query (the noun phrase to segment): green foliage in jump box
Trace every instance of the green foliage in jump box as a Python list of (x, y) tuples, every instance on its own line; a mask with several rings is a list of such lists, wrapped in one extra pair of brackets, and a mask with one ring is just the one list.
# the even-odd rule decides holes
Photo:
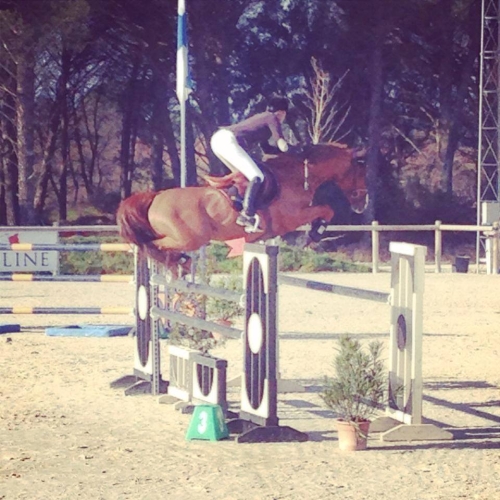
[(175, 324), (170, 329), (169, 340), (171, 344), (198, 350), (203, 354), (208, 354), (213, 348), (223, 345), (223, 340), (216, 339), (213, 337), (211, 332), (182, 324)]
[[(240, 303), (237, 303), (233, 301), (214, 297), (207, 297), (206, 311), (208, 316), (213, 319), (230, 320), (243, 314), (244, 310)], [(241, 273), (238, 275), (212, 275), (210, 279), (210, 285), (216, 288), (222, 288), (231, 291), (243, 293), (243, 280)]]
[[(169, 306), (175, 311), (187, 316), (203, 319), (210, 321), (229, 320), (244, 313), (240, 304), (233, 301), (190, 292), (176, 292), (169, 302)], [(225, 339), (219, 337), (215, 338), (210, 331), (182, 324), (172, 324), (169, 337), (172, 344), (198, 350), (205, 354), (217, 347), (224, 345)], [(205, 274), (204, 281), (209, 283), (212, 287), (231, 291), (242, 292), (242, 275), (209, 275)]]

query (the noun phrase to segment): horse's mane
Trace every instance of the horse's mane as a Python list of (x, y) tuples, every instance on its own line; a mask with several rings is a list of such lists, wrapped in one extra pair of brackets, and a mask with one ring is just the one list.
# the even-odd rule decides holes
[(329, 160), (341, 154), (351, 154), (351, 150), (347, 146), (347, 145), (334, 142), (328, 143), (312, 144), (305, 147), (302, 152), (298, 153), (294, 152), (280, 154), (276, 156), (271, 156), (265, 159), (265, 163), (273, 168), (285, 167), (289, 167), (291, 162), (302, 163), (307, 159), (309, 161), (313, 163)]
[(308, 146), (305, 151), (305, 155), (307, 159), (313, 163), (323, 161), (330, 160), (341, 155), (351, 154), (349, 149), (348, 149), (347, 145), (334, 142), (329, 143), (324, 143), (312, 145)]

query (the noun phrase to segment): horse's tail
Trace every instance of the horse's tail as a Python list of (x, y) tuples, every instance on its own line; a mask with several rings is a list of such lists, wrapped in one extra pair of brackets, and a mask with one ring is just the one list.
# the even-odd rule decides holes
[(134, 244), (148, 256), (160, 262), (165, 262), (168, 256), (167, 252), (161, 250), (153, 244), (153, 241), (161, 237), (154, 230), (151, 226), (148, 219), (148, 211), (154, 198), (157, 193), (151, 192), (145, 192), (143, 193), (137, 193), (122, 201), (117, 212), (117, 223), (119, 227), (120, 236), (128, 243)]

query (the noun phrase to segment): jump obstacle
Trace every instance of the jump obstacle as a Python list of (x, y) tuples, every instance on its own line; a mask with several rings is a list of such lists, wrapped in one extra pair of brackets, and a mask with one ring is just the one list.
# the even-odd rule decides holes
[[(125, 394), (148, 393), (159, 395), (168, 391), (174, 397), (185, 402), (192, 402), (196, 391), (191, 384), (193, 360), (199, 356), (199, 351), (169, 347), (171, 361), (169, 379), (168, 383), (162, 379), (160, 360), (159, 341), (164, 331), (160, 317), (172, 323), (178, 323), (219, 333), (228, 338), (240, 338), (242, 334), (239, 330), (198, 318), (186, 316), (168, 308), (159, 297), (168, 297), (172, 291), (194, 292), (239, 303), (242, 295), (225, 289), (180, 280), (171, 280), (167, 279), (164, 267), (159, 264), (136, 253), (135, 258), (136, 294), (136, 317), (133, 373), (120, 378), (112, 383), (112, 387), (125, 387)], [(220, 386), (224, 385), (220, 392), (220, 396), (210, 399), (207, 393), (213, 394), (213, 388), (206, 389), (207, 382), (203, 382), (205, 397), (202, 401), (216, 403), (225, 408), (225, 371), (226, 361), (213, 358), (204, 358), (210, 370), (216, 369), (215, 381), (220, 380)], [(203, 360), (198, 360), (198, 365), (203, 365)], [(202, 369), (204, 374), (208, 369)]]
[[(306, 441), (307, 435), (290, 427), (280, 425), (277, 413), (277, 320), (276, 312), (277, 291), (277, 248), (254, 244), (245, 246), (244, 264), (245, 306), (245, 325), (243, 331), (198, 318), (191, 318), (162, 307), (159, 298), (161, 285), (166, 297), (171, 290), (193, 291), (240, 303), (242, 295), (223, 289), (219, 289), (200, 284), (166, 280), (164, 276), (158, 273), (158, 264), (145, 259), (137, 261), (137, 320), (133, 375), (126, 376), (112, 383), (112, 387), (124, 387), (129, 383), (133, 383), (124, 393), (150, 392), (155, 396), (163, 392), (184, 402), (197, 404), (210, 403), (220, 405), (230, 419), (228, 425), (231, 432), (238, 434), (236, 442)], [(241, 393), (240, 410), (235, 413), (227, 410), (226, 381), (227, 361), (204, 355), (188, 349), (171, 346), (169, 350), (170, 362), (169, 381), (163, 381), (161, 373), (159, 345), (161, 330), (161, 318), (218, 333), (231, 338), (242, 339), (244, 347), (244, 361), (241, 376)]]
[(400, 242), (391, 242), (389, 247), (391, 254), (391, 289), (390, 293), (330, 284), (282, 275), (278, 277), (278, 283), (354, 298), (390, 304), (388, 405), (385, 409), (386, 416), (377, 418), (370, 426), (371, 431), (381, 432), (380, 437), (382, 441), (419, 440), (444, 440), (453, 439), (452, 434), (431, 424), (424, 424), (422, 412), (422, 349), (423, 327), (423, 301), (426, 247)]
[[(134, 313), (134, 309), (129, 307), (40, 307), (14, 306), (12, 307), (0, 307), (0, 315), (7, 314), (30, 314), (53, 315), (126, 315)], [(130, 245), (121, 243), (85, 244), (50, 244), (17, 243), (13, 244), (0, 244), (0, 251), (14, 251), (18, 252), (37, 251), (83, 252), (89, 251), (98, 252), (131, 252)], [(47, 281), (54, 282), (114, 282), (121, 283), (125, 282), (134, 283), (134, 276), (114, 275), (40, 275), (29, 273), (9, 273), (0, 275), (0, 281), (30, 282), (35, 281), (43, 282)]]
[[(237, 419), (229, 422), (230, 431), (243, 433), (237, 438), (240, 442), (255, 441), (306, 440), (307, 436), (293, 429), (280, 427), (277, 415), (277, 288), (279, 283), (390, 304), (391, 312), (389, 366), (389, 403), (386, 409), (386, 415), (372, 423), (372, 430), (383, 431), (380, 438), (386, 441), (409, 440), (452, 439), (452, 434), (433, 425), (422, 423), (422, 334), (424, 270), (426, 247), (394, 242), (391, 245), (391, 292), (387, 293), (329, 284), (277, 274), (277, 247), (254, 244), (245, 246), (244, 263), (244, 280), (246, 292), (245, 328), (242, 335), (244, 348), (240, 409)], [(238, 339), (241, 333), (237, 330), (197, 318), (191, 318), (162, 307), (158, 298), (159, 286), (176, 290), (185, 290), (216, 294), (222, 297), (238, 300), (234, 293), (197, 284), (177, 281), (169, 282), (158, 271), (157, 264), (145, 260), (137, 263), (137, 334), (134, 358), (134, 375), (123, 379), (129, 382), (136, 380), (140, 392), (150, 392), (155, 395), (165, 392), (186, 402), (219, 404), (227, 411), (226, 388), (226, 372), (227, 362), (171, 346), (169, 382), (163, 381), (161, 376), (159, 342), (161, 331), (161, 318), (220, 333)], [(128, 393), (136, 391), (132, 385)]]

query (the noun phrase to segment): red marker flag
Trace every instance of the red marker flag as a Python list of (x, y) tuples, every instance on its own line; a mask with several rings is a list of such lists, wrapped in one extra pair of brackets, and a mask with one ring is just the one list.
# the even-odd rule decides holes
[(225, 242), (230, 248), (230, 250), (227, 256), (228, 257), (236, 257), (242, 255), (243, 255), (244, 248), (245, 242), (245, 238), (243, 237), (241, 238), (225, 241)]

